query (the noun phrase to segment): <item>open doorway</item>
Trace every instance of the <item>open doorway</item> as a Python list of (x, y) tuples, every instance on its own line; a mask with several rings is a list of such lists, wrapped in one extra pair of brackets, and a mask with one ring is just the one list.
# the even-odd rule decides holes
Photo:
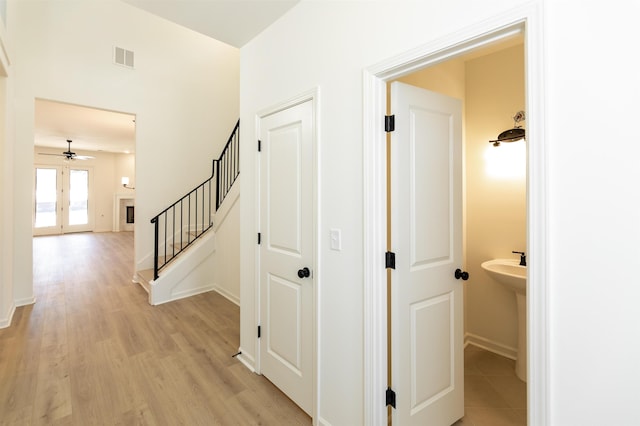
[(387, 410), (376, 406), (381, 389), (387, 389), (387, 323), (379, 317), (386, 319), (387, 301), (386, 276), (384, 272), (384, 258), (379, 253), (385, 250), (386, 234), (386, 197), (383, 197), (386, 177), (386, 137), (380, 126), (381, 117), (385, 115), (386, 103), (386, 82), (405, 76), (416, 70), (422, 69), (520, 34), (524, 35), (525, 57), (525, 75), (528, 147), (527, 145), (527, 250), (531, 265), (528, 269), (527, 315), (528, 365), (527, 400), (528, 411), (527, 418), (529, 424), (544, 424), (548, 416), (548, 340), (546, 307), (547, 231), (545, 218), (547, 206), (546, 175), (544, 160), (545, 142), (543, 135), (543, 87), (538, 75), (542, 65), (539, 11), (533, 7), (524, 7), (489, 22), (485, 22), (395, 58), (391, 58), (365, 71), (364, 82), (365, 128), (364, 160), (366, 165), (365, 210), (365, 232), (367, 236), (365, 256), (365, 279), (368, 284), (365, 288), (365, 352), (371, 351), (372, 355), (365, 357), (365, 371), (367, 395), (366, 411), (371, 416), (366, 422), (372, 424), (387, 424)]
[[(514, 126), (512, 116), (525, 109), (524, 47), (521, 33), (500, 42), (404, 76), (388, 84), (389, 113), (395, 116), (395, 132), (390, 132), (391, 144), (387, 156), (390, 161), (389, 233), (393, 236), (389, 251), (401, 251), (403, 245), (397, 236), (407, 224), (411, 229), (412, 240), (424, 236), (412, 245), (412, 272), (404, 273), (399, 261), (389, 286), (389, 329), (393, 330), (389, 350), (392, 389), (401, 386), (396, 371), (411, 363), (405, 350), (394, 354), (392, 347), (398, 349), (403, 329), (416, 327), (414, 334), (428, 336), (434, 333), (433, 321), (445, 325), (457, 309), (443, 309), (444, 305), (453, 305), (459, 297), (462, 309), (454, 317), (463, 336), (451, 334), (452, 341), (464, 344), (454, 348), (455, 354), (437, 352), (432, 342), (418, 357), (433, 366), (438, 358), (447, 365), (454, 366), (448, 374), (444, 365), (435, 370), (446, 376), (441, 383), (449, 382), (446, 377), (458, 375), (448, 391), (436, 387), (440, 396), (429, 401), (428, 383), (434, 383), (435, 376), (429, 373), (424, 385), (425, 397), (422, 404), (418, 398), (411, 410), (415, 418), (420, 407), (428, 412), (428, 405), (444, 405), (444, 398), (454, 396), (454, 388), (464, 388), (464, 424), (484, 421), (497, 424), (506, 420), (512, 424), (526, 425), (526, 347), (522, 354), (517, 353), (519, 338), (526, 340), (526, 330), (519, 336), (516, 293), (489, 275), (480, 265), (486, 260), (518, 258), (512, 251), (526, 251), (526, 140), (522, 139), (497, 146), (490, 142), (501, 132)], [(437, 128), (440, 116), (445, 127), (449, 125), (447, 110), (441, 110), (449, 99), (461, 105), (460, 133), (464, 130), (460, 149), (442, 151), (443, 158), (438, 159), (438, 148), (426, 148), (438, 137), (426, 129), (421, 141), (421, 119), (432, 129)], [(411, 166), (400, 168), (414, 171), (405, 186), (393, 181), (404, 178), (395, 168), (403, 147), (411, 146)], [(456, 182), (461, 186), (455, 202), (431, 200), (420, 210), (420, 203), (435, 196), (433, 192)], [(402, 107), (394, 104), (402, 93), (411, 93), (411, 134), (403, 134)], [(428, 274), (436, 274), (438, 266), (453, 270), (458, 267), (466, 272), (465, 279), (457, 281), (445, 271), (451, 287)], [(416, 303), (409, 308), (393, 298), (403, 296), (403, 290), (410, 286), (409, 279), (421, 291)], [(452, 158), (450, 154), (465, 159), (452, 182), (447, 179), (448, 172), (437, 171)], [(399, 209), (393, 202), (403, 203), (399, 192), (416, 195), (414, 201)], [(410, 325), (398, 326), (405, 312), (416, 310)], [(417, 372), (423, 371), (418, 364), (411, 375), (417, 394), (421, 390)], [(441, 342), (436, 347), (448, 346), (448, 331), (440, 330)], [(434, 176), (428, 177), (420, 185), (420, 175), (434, 171)], [(460, 371), (454, 375), (456, 358), (460, 359)], [(449, 418), (448, 425), (460, 417), (458, 413)], [(433, 417), (426, 417), (421, 423), (434, 423)], [(409, 213), (417, 210), (415, 225)], [(430, 323), (420, 324), (420, 317), (429, 318)], [(438, 146), (445, 147), (450, 137), (446, 137)], [(438, 240), (444, 245), (439, 250), (435, 245)], [(435, 321), (437, 310), (443, 317)], [(420, 348), (416, 342), (406, 347)], [(409, 420), (398, 418), (401, 425)], [(396, 413), (403, 412), (399, 403)], [(410, 278), (421, 273), (423, 278)], [(422, 245), (428, 241), (431, 248)]]
[(34, 235), (59, 234), (74, 232), (110, 232), (133, 231), (133, 223), (127, 219), (127, 208), (135, 205), (135, 115), (37, 98), (35, 102), (33, 220)]

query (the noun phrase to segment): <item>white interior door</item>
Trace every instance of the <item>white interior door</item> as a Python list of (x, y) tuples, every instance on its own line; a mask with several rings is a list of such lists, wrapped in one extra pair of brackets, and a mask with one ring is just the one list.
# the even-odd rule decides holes
[(260, 163), (260, 230), (261, 234), (260, 255), (260, 371), (307, 413), (312, 415), (313, 401), (313, 348), (314, 336), (313, 321), (314, 267), (313, 180), (313, 142), (312, 101), (307, 101), (260, 119), (259, 130), (261, 144)]
[(455, 278), (455, 270), (462, 267), (462, 182), (461, 101), (398, 82), (391, 87), (391, 104), (395, 119), (395, 131), (391, 133), (391, 233), (392, 249), (396, 255), (396, 269), (392, 271), (391, 314), (391, 350), (392, 388), (396, 393), (396, 408), (393, 412), (393, 424), (400, 426), (412, 425), (449, 426), (464, 415), (463, 364), (463, 290), (461, 280)]
[(43, 166), (35, 166), (34, 216), (33, 221), (34, 235), (43, 235), (90, 231), (93, 230), (93, 210), (91, 200), (91, 171), (89, 167), (54, 166)]

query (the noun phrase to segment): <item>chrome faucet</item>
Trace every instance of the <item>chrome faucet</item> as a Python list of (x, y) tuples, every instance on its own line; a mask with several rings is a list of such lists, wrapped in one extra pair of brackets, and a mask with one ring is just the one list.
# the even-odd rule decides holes
[(525, 252), (516, 251), (512, 251), (512, 253), (516, 254), (520, 254), (520, 261), (519, 265), (522, 266), (526, 266), (526, 256)]

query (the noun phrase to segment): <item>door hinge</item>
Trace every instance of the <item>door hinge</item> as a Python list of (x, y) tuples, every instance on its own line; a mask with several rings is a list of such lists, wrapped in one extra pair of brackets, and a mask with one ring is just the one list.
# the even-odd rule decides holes
[(258, 140), (258, 152), (261, 152), (261, 140)]
[(386, 406), (390, 406), (395, 409), (396, 407), (396, 394), (391, 388), (387, 388), (386, 391)]
[(393, 132), (395, 129), (395, 115), (388, 115), (390, 116), (385, 116), (385, 132)]
[(386, 252), (385, 255), (385, 268), (395, 269), (395, 253), (391, 252)]
[(260, 245), (261, 243), (261, 233), (258, 233), (257, 236), (257, 244)]
[(258, 325), (257, 330), (257, 337), (260, 338), (261, 336), (261, 327), (262, 326)]

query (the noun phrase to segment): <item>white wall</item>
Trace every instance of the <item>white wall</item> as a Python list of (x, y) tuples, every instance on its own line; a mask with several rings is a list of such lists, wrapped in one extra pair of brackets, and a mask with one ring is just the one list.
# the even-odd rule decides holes
[[(16, 300), (32, 296), (30, 204), (32, 177), (34, 98), (41, 98), (136, 114), (136, 260), (142, 268), (150, 266), (153, 247), (153, 227), (149, 224), (150, 218), (211, 175), (213, 158), (219, 155), (239, 115), (238, 96), (239, 51), (234, 48), (173, 24), (116, 0), (28, 2), (12, 0), (8, 12), (10, 36), (15, 50), (13, 63), (15, 92), (13, 103), (16, 113), (14, 220), (15, 237), (13, 244)], [(115, 45), (135, 52), (135, 70), (112, 64), (112, 50)]]
[(216, 234), (216, 247), (213, 270), (215, 290), (240, 306), (240, 209), (239, 188), (240, 182), (237, 180), (221, 206), (216, 213), (214, 225)]
[[(548, 147), (549, 232), (549, 310), (551, 345), (549, 420), (552, 425), (639, 424), (637, 383), (640, 378), (639, 360), (640, 286), (630, 273), (638, 265), (640, 229), (640, 194), (636, 189), (640, 173), (637, 163), (640, 146), (629, 133), (628, 118), (638, 116), (640, 84), (630, 60), (640, 33), (635, 21), (640, 14), (638, 2), (622, 1), (617, 7), (605, 2), (549, 1), (530, 2), (544, 6), (544, 67), (534, 76), (547, 84), (544, 142)], [(423, 2), (323, 2), (304, 1), (241, 50), (241, 113), (243, 137), (254, 141), (256, 111), (320, 86), (320, 219), (321, 253), (319, 325), (321, 344), (319, 351), (319, 421), (324, 424), (351, 425), (363, 423), (363, 285), (363, 258), (362, 69), (489, 18), (525, 2), (461, 0), (434, 5)], [(256, 230), (254, 148), (242, 145), (243, 166), (241, 227), (241, 347), (250, 357), (255, 355), (255, 234)], [(343, 229), (343, 252), (328, 251), (328, 229)]]
[(638, 382), (640, 378), (640, 327), (640, 286), (634, 273), (640, 260), (640, 193), (637, 188), (640, 177), (640, 145), (637, 138), (629, 134), (630, 117), (640, 117), (640, 84), (635, 63), (636, 40), (640, 39), (640, 3), (632, 0), (583, 2), (572, 0), (558, 2), (549, 0), (546, 4), (546, 80), (547, 125), (546, 136), (549, 145), (550, 239), (549, 255), (551, 260), (550, 285), (551, 351), (553, 418), (556, 425), (574, 424), (593, 425), (612, 424), (629, 425), (640, 424)]
[(512, 251), (527, 251), (526, 232), (526, 143), (522, 141), (494, 147), (488, 141), (496, 138), (502, 131), (512, 128), (514, 124), (512, 118), (517, 111), (525, 110), (524, 71), (524, 56), (523, 46), (516, 46), (468, 61), (465, 66), (466, 82), (465, 141), (466, 185), (466, 245), (465, 268), (470, 274), (470, 280), (465, 284), (466, 308), (466, 331), (471, 340), (511, 356), (516, 356), (518, 325), (515, 293), (489, 277), (479, 265), (484, 261), (496, 258), (520, 259)]
[(135, 158), (135, 154), (116, 154), (114, 159), (115, 161), (115, 181), (114, 183), (116, 192), (123, 192), (129, 194), (135, 194), (135, 190), (127, 189), (123, 188), (121, 182), (122, 177), (129, 177), (129, 182), (128, 186), (135, 188), (136, 184)]
[(13, 293), (13, 252), (12, 248), (13, 238), (13, 202), (12, 198), (13, 170), (13, 140), (11, 119), (13, 111), (10, 106), (11, 93), (12, 89), (8, 78), (10, 74), (8, 54), (11, 50), (7, 40), (4, 21), (0, 24), (0, 197), (2, 201), (0, 209), (0, 328), (8, 325), (15, 307)]

